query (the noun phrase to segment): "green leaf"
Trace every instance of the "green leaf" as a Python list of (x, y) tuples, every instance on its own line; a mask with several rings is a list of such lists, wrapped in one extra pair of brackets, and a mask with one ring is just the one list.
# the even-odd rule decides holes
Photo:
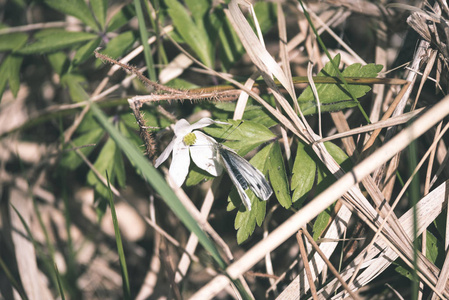
[(399, 263), (393, 263), (397, 265), (397, 267), (395, 269), (396, 272), (412, 281), (414, 280), (414, 276), (409, 270), (407, 265), (403, 264), (403, 266), (399, 265), (397, 264)]
[(291, 188), (294, 191), (292, 197), (292, 201), (297, 209), (300, 206), (306, 198), (308, 194), (311, 190), (315, 181), (317, 167), (315, 162), (308, 151), (309, 147), (304, 143), (302, 141), (298, 141), (297, 151), (292, 171)]
[(209, 180), (215, 178), (215, 177), (211, 175), (207, 172), (199, 168), (193, 163), (191, 163), (190, 168), (190, 170), (188, 174), (185, 182), (186, 186), (191, 186), (196, 185), (202, 182), (202, 181)]
[[(266, 128), (255, 123), (245, 121), (245, 122), (229, 120), (227, 121), (234, 124), (237, 127), (231, 127), (228, 125), (221, 125), (217, 124), (220, 128), (211, 129), (211, 131), (219, 135), (228, 135), (228, 137), (236, 140), (226, 142), (225, 145), (239, 152), (239, 154), (243, 155), (265, 142), (270, 140), (275, 136)], [(186, 181), (187, 186), (195, 185), (204, 180), (208, 180), (214, 177), (191, 164), (191, 168)], [(258, 169), (262, 171), (267, 170), (265, 163), (268, 161), (269, 150), (261, 150), (252, 158), (251, 163), (255, 158), (255, 166), (260, 163), (260, 167)], [(261, 140), (257, 141), (254, 137), (258, 131), (261, 134), (257, 137)], [(253, 140), (248, 144), (249, 138), (248, 136), (251, 136)], [(241, 130), (239, 124), (246, 124)], [(240, 146), (240, 148), (234, 148), (235, 145)], [(204, 130), (208, 130), (209, 127), (205, 127)]]
[(55, 51), (70, 47), (83, 42), (89, 41), (97, 37), (97, 35), (83, 32), (56, 31), (50, 31), (52, 32), (48, 34), (35, 36), (37, 39), (37, 41), (31, 44), (26, 45), (21, 50), (15, 51), (19, 54), (23, 54), (25, 55), (32, 54), (41, 54)]
[(214, 107), (219, 109), (222, 110), (230, 112), (234, 112), (236, 107), (236, 103), (234, 102), (216, 102), (218, 103), (214, 103)]
[(238, 36), (230, 23), (227, 19), (224, 19), (223, 25), (220, 29), (218, 37), (220, 41), (220, 61), (222, 65), (225, 70), (229, 70), (240, 58), (244, 52), (244, 48)]
[(174, 26), (176, 30), (182, 38), (189, 46), (206, 66), (213, 67), (213, 63), (214, 61), (212, 44), (205, 28), (200, 24), (196, 24), (190, 16), (186, 8), (177, 0), (166, 0), (165, 2), (168, 7), (168, 13), (172, 20)]
[[(255, 105), (248, 103), (245, 108), (245, 113), (244, 111), (243, 119), (262, 125), (268, 128), (278, 124), (278, 121), (269, 113), (263, 108), (259, 105)], [(215, 116), (220, 114), (218, 109), (228, 113), (232, 116), (235, 110), (236, 104), (235, 102), (217, 102), (219, 103), (214, 103), (213, 108), (211, 107), (212, 112)]]
[[(362, 84), (349, 84), (349, 91), (344, 88), (342, 84), (316, 84), (318, 94), (322, 112), (329, 111), (335, 111), (350, 107), (354, 107), (358, 104), (351, 99), (350, 92), (357, 98), (361, 97), (371, 90), (371, 86)], [(345, 77), (356, 77), (375, 78), (382, 67), (381, 65), (369, 64), (363, 67), (359, 62), (346, 68), (341, 74)], [(304, 115), (314, 114), (318, 112), (317, 106), (317, 102), (310, 86), (308, 86), (299, 97), (298, 100), (301, 110)], [(333, 77), (337, 76), (337, 72), (334, 68), (331, 62), (328, 62), (324, 68), (318, 73), (317, 77)], [(338, 66), (340, 62), (340, 54), (334, 57), (333, 62)]]
[(241, 156), (245, 155), (250, 151), (263, 143), (271, 140), (277, 137), (266, 127), (257, 123), (249, 121), (243, 121), (227, 120), (226, 122), (232, 125), (226, 125), (214, 124), (213, 126), (205, 127), (204, 131), (208, 134), (218, 139), (226, 139), (225, 145), (237, 151)]
[(259, 227), (261, 226), (266, 214), (266, 201), (262, 201), (257, 198), (251, 190), (247, 190), (247, 193), (251, 201), (252, 208), (251, 211), (246, 210), (242, 211), (240, 209), (237, 213), (234, 226), (237, 231), (237, 241), (239, 245), (248, 239), (248, 238), (254, 231), (256, 223), (257, 223)]
[(329, 208), (328, 208), (319, 214), (316, 219), (313, 226), (313, 236), (314, 240), (317, 240), (321, 235), (327, 227), (331, 218), (331, 210), (334, 205), (333, 205)]
[[(125, 53), (130, 49), (136, 40), (137, 38), (137, 34), (132, 31), (129, 31), (122, 33), (110, 40), (108, 44), (106, 46), (104, 50), (102, 50), (102, 54), (115, 58), (122, 56)], [(99, 59), (96, 63), (97, 65), (101, 65), (102, 63)]]
[(78, 49), (74, 57), (72, 62), (74, 66), (78, 65), (84, 62), (89, 58), (94, 56), (94, 52), (93, 51), (100, 45), (101, 39), (102, 38), (97, 38), (87, 43)]
[(245, 109), (245, 111), (243, 117), (245, 120), (249, 120), (253, 122), (264, 126), (268, 128), (270, 128), (278, 124), (278, 121), (274, 118), (272, 114), (268, 113), (265, 109), (260, 109), (262, 108), (258, 105), (247, 105)]
[[(241, 204), (241, 200), (234, 186), (227, 200), (232, 204), (228, 204), (228, 211), (235, 207), (240, 206), (240, 209), (237, 213), (235, 221), (235, 228), (237, 231), (237, 240), (239, 244), (245, 241), (254, 231), (256, 225), (261, 226), (266, 214), (266, 201), (257, 198), (250, 189), (246, 191), (250, 199), (252, 208), (250, 212)], [(273, 145), (267, 145), (250, 160), (250, 163), (259, 170), (266, 174), (270, 166), (269, 158)]]
[(261, 31), (264, 33), (271, 29), (276, 23), (277, 21), (277, 8), (275, 3), (265, 2), (256, 2), (254, 5), (254, 10), (258, 20), (260, 27)]
[(85, 101), (89, 99), (89, 96), (85, 91), (82, 86), (82, 83), (86, 82), (86, 80), (83, 76), (69, 73), (66, 73), (68, 74), (64, 74), (61, 78), (61, 81), (62, 85), (69, 88), (69, 93), (71, 97), (71, 99), (75, 102), (80, 102)]
[[(96, 128), (93, 128), (85, 133), (74, 139), (71, 145), (69, 145), (70, 148), (75, 147), (81, 147), (85, 145), (96, 144), (100, 141), (101, 138), (104, 134), (104, 130), (100, 127), (97, 126)], [(66, 153), (63, 157), (60, 163), (62, 167), (66, 168), (70, 170), (74, 170), (80, 166), (83, 162), (82, 158), (73, 150)], [(95, 149), (95, 146), (89, 146), (80, 149), (84, 156), (88, 157), (91, 152)]]
[(98, 26), (89, 8), (84, 0), (45, 0), (45, 3), (54, 9), (66, 14), (76, 17), (84, 23), (89, 26), (95, 30), (99, 31)]
[(15, 98), (20, 87), (20, 79), (19, 75), (20, 73), (20, 69), (23, 59), (23, 57), (11, 54), (6, 56), (2, 63), (0, 67), (0, 100), (6, 88), (8, 82), (11, 91)]
[(67, 70), (69, 66), (69, 61), (67, 55), (63, 52), (53, 52), (55, 53), (50, 53), (47, 55), (47, 59), (48, 59), (53, 69), (58, 75), (62, 76)]
[[(120, 118), (119, 129), (122, 134), (131, 142), (137, 147), (141, 147), (143, 146), (143, 142), (139, 135), (135, 132), (133, 128), (130, 128), (124, 119), (124, 117), (131, 116), (128, 114), (124, 115), (121, 115)], [(130, 117), (134, 118), (134, 115)], [(134, 121), (135, 123), (135, 118)]]
[(343, 167), (343, 169), (348, 170), (350, 166), (344, 166), (345, 162), (350, 162), (348, 157), (346, 153), (339, 147), (333, 143), (331, 142), (325, 142), (324, 144), (327, 150), (337, 163)]
[(125, 6), (121, 9), (117, 11), (115, 15), (114, 14), (108, 24), (108, 32), (112, 32), (123, 26), (129, 22), (134, 16), (135, 18), (135, 11), (133, 3)]
[(435, 264), (436, 261), (439, 254), (438, 244), (438, 240), (437, 239), (430, 231), (426, 231), (427, 235), (426, 233), (427, 240), (426, 238), (426, 256), (431, 262)]
[[(341, 148), (334, 144), (330, 142), (325, 142), (324, 144), (329, 153), (335, 160), (344, 170), (349, 170), (352, 164), (350, 160), (346, 154)], [(319, 193), (327, 188), (337, 180), (320, 161), (317, 165), (318, 167), (318, 171), (316, 192)]]
[(204, 17), (210, 10), (211, 1), (207, 0), (185, 0), (185, 2), (195, 21), (196, 22), (201, 21)]
[(24, 33), (9, 33), (11, 34), (0, 35), (0, 52), (1, 52), (20, 49), (25, 44), (28, 39), (28, 35)]
[(189, 213), (176, 196), (173, 191), (154, 167), (144, 158), (139, 150), (135, 147), (125, 138), (120, 133), (106, 118), (106, 117), (96, 104), (92, 102), (91, 109), (101, 125), (105, 128), (120, 148), (143, 177), (155, 190), (184, 224), (188, 229), (196, 235), (204, 248), (208, 251), (223, 270), (226, 268), (226, 264), (215, 246)]
[(108, 0), (90, 0), (90, 4), (92, 8), (93, 13), (96, 19), (100, 25), (102, 30), (103, 28), (104, 30), (105, 25), (107, 9), (108, 4)]
[(288, 183), (288, 179), (286, 173), (284, 163), (280, 146), (278, 142), (274, 142), (276, 143), (272, 143), (271, 149), (268, 157), (267, 157), (269, 177), (274, 193), (278, 201), (284, 208), (289, 209), (292, 203), (290, 196), (290, 191)]
[[(125, 185), (125, 178), (123, 160), (114, 140), (109, 138), (101, 150), (94, 164), (94, 167), (101, 175), (106, 176), (106, 171), (109, 175), (110, 181), (114, 185), (117, 177), (117, 182), (122, 183), (121, 187)], [(92, 170), (90, 170), (87, 175), (87, 183), (95, 187), (96, 192), (104, 199), (108, 199), (108, 189), (106, 185), (100, 180)]]

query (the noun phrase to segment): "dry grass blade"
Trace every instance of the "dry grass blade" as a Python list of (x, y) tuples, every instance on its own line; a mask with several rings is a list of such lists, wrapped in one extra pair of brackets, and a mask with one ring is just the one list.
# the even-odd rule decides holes
[[(341, 274), (346, 281), (353, 275), (356, 265), (365, 260), (365, 264), (363, 266), (364, 270), (350, 288), (357, 289), (365, 285), (387, 268), (392, 262), (396, 260), (398, 256), (393, 250), (388, 248), (384, 240), (380, 239), (367, 251), (368, 255), (360, 254)], [(417, 215), (420, 222), (417, 231), (419, 235), (426, 229), (445, 208), (445, 203), (449, 193), (448, 186), (448, 182), (445, 182), (419, 201), (417, 205)], [(403, 228), (406, 229), (406, 233), (409, 237), (413, 237), (413, 209), (409, 209), (399, 220)], [(337, 280), (332, 281), (319, 292), (329, 295), (333, 293), (337, 290), (338, 286)], [(381, 252), (381, 255), (368, 263), (366, 262), (372, 259)]]
[[(234, 28), (239, 35), (241, 40), (248, 52), (247, 52), (253, 62), (263, 71), (262, 75), (266, 75), (273, 74), (281, 83), (288, 92), (292, 99), (296, 99), (291, 76), (289, 76), (282, 70), (278, 64), (262, 45), (239, 8), (237, 3), (242, 4), (248, 4), (242, 0), (234, 0), (229, 3), (229, 14), (227, 14), (228, 18), (233, 24)], [(251, 48), (251, 52), (247, 50)]]
[(29, 239), (28, 234), (23, 224), (21, 219), (16, 212), (20, 212), (21, 216), (26, 223), (28, 227), (30, 227), (33, 214), (32, 201), (25, 191), (21, 190), (16, 187), (11, 190), (10, 195), (10, 202), (9, 213), (11, 220), (10, 226), (12, 241), (16, 259), (17, 259), (17, 267), (21, 282), (28, 298), (34, 300), (42, 299), (42, 297), (46, 299), (53, 299), (52, 295), (47, 286), (43, 283), (37, 263), (36, 258), (36, 250), (34, 247), (33, 242)]
[(379, 129), (387, 128), (392, 126), (404, 124), (423, 113), (425, 109), (421, 108), (414, 111), (390, 118), (385, 118), (387, 119), (375, 123), (363, 126), (359, 128), (355, 128), (350, 130), (327, 137), (320, 140), (317, 142), (324, 142), (342, 138), (346, 137), (360, 134), (372, 131)]
[(327, 258), (325, 254), (322, 252), (317, 244), (312, 237), (304, 228), (301, 230), (307, 238), (309, 242), (313, 245), (314, 248), (321, 257), (322, 259), (326, 261), (326, 264), (337, 279), (344, 288), (346, 292), (348, 292), (352, 298), (353, 299), (360, 299), (360, 297), (354, 293), (338, 273), (338, 272), (335, 268)]
[[(347, 207), (343, 205), (338, 212), (334, 219), (331, 223), (322, 239), (325, 240), (333, 240), (328, 242), (322, 243), (319, 246), (320, 250), (326, 257), (330, 257), (338, 245), (338, 241), (335, 240), (335, 237), (343, 236), (343, 232), (347, 225), (352, 215), (351, 211)], [(289, 285), (279, 297), (282, 299), (288, 295), (292, 295), (296, 298), (299, 294), (304, 295), (309, 289), (309, 284), (307, 280), (302, 280), (304, 276), (303, 270)], [(315, 267), (311, 269), (312, 276), (314, 281), (318, 278), (326, 264), (322, 257), (316, 252), (309, 263)]]
[[(447, 252), (442, 269), (438, 277), (438, 281), (436, 285), (436, 290), (440, 293), (442, 294), (444, 289), (446, 289), (447, 284), (449, 279), (449, 252)], [(439, 299), (439, 297), (435, 292), (430, 299), (435, 300)]]
[[(191, 233), (185, 247), (186, 251), (181, 257), (177, 268), (175, 280), (178, 284), (186, 274), (191, 262), (191, 257), (195, 252), (196, 248), (198, 244), (198, 239), (195, 234)], [(214, 191), (216, 191), (221, 181), (218, 177), (213, 183), (212, 187), (209, 188), (204, 199), (204, 201), (200, 211), (202, 218), (206, 219), (209, 214), (213, 204), (214, 200)], [(227, 247), (224, 249), (228, 249), (227, 254), (228, 259), (233, 259), (232, 253)]]
[(318, 300), (317, 296), (316, 289), (313, 278), (312, 277), (311, 270), (310, 266), (308, 262), (308, 255), (304, 246), (304, 242), (302, 236), (302, 232), (301, 230), (296, 234), (296, 238), (299, 246), (301, 256), (304, 263), (304, 269), (306, 273), (306, 277), (309, 285), (313, 300)]

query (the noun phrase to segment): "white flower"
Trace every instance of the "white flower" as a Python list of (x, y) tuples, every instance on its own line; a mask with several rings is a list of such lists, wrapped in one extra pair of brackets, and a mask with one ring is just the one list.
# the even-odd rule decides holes
[(227, 124), (222, 122), (214, 121), (209, 118), (204, 118), (191, 125), (185, 119), (181, 119), (175, 124), (174, 133), (174, 137), (168, 146), (158, 158), (155, 163), (156, 168), (162, 164), (167, 159), (171, 152), (173, 152), (172, 161), (169, 170), (169, 174), (179, 188), (185, 180), (189, 170), (190, 161), (189, 152), (192, 159), (197, 166), (214, 176), (221, 175), (223, 167), (217, 160), (216, 156), (217, 142), (211, 137), (200, 131), (194, 130), (208, 126), (214, 123)]

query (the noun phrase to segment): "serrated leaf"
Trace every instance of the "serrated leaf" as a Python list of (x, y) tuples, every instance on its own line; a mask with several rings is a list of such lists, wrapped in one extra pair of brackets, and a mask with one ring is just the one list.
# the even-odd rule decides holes
[(16, 53), (25, 55), (32, 54), (41, 54), (45, 53), (52, 52), (73, 46), (77, 44), (91, 40), (97, 37), (97, 35), (83, 32), (56, 31), (53, 30), (51, 34), (41, 35), (36, 42), (27, 45), (20, 49), (16, 51)]
[[(69, 147), (80, 147), (85, 145), (96, 144), (99, 142), (104, 133), (103, 129), (97, 126), (96, 128), (92, 128), (84, 134), (74, 139), (72, 143)], [(80, 166), (83, 161), (75, 151), (70, 151), (65, 154), (60, 162), (61, 166), (70, 170), (74, 170)], [(95, 148), (94, 146), (85, 147), (79, 150), (87, 157)]]
[(248, 238), (254, 231), (256, 223), (261, 226), (266, 214), (266, 201), (260, 201), (254, 194), (250, 189), (247, 192), (250, 199), (252, 207), (251, 211), (246, 210), (242, 211), (240, 209), (237, 213), (234, 226), (237, 231), (237, 241), (239, 245), (248, 239)]
[(278, 142), (270, 144), (271, 148), (269, 154), (266, 160), (268, 163), (268, 167), (269, 179), (275, 195), (278, 201), (283, 207), (287, 209), (291, 206), (292, 202), (290, 196), (290, 191), (288, 183), (288, 179), (286, 173), (283, 159), (281, 149)]
[(12, 50), (16, 50), (20, 48), (25, 44), (28, 39), (28, 35), (24, 33), (9, 33), (11, 34), (0, 35), (0, 52), (8, 51)]
[(292, 171), (291, 188), (294, 191), (292, 197), (292, 201), (297, 208), (301, 205), (311, 190), (315, 181), (317, 167), (315, 162), (307, 150), (309, 146), (298, 140), (298, 145), (295, 159)]
[(213, 126), (203, 128), (206, 133), (218, 139), (226, 139), (225, 145), (237, 151), (239, 155), (245, 155), (250, 151), (263, 143), (271, 140), (276, 137), (267, 127), (257, 123), (249, 121), (243, 121), (227, 120), (226, 122), (232, 125), (226, 125), (216, 124)]
[(98, 31), (99, 29), (97, 24), (89, 8), (84, 0), (45, 0), (45, 3), (54, 9), (66, 14), (73, 16), (77, 18), (87, 25), (94, 29)]
[(78, 49), (71, 63), (75, 66), (80, 64), (84, 62), (89, 58), (94, 56), (94, 52), (93, 51), (100, 45), (101, 39), (102, 38), (97, 38), (87, 43)]
[(0, 100), (6, 88), (8, 82), (10, 89), (15, 98), (16, 97), (20, 86), (20, 69), (23, 59), (23, 57), (11, 54), (6, 56), (2, 63), (0, 67)]
[[(349, 91), (345, 89), (342, 84), (316, 84), (318, 94), (322, 112), (327, 111), (335, 111), (350, 107), (354, 107), (358, 104), (351, 99), (350, 92), (356, 99), (364, 96), (367, 92), (371, 90), (371, 86), (362, 84), (349, 84)], [(369, 64), (365, 66), (361, 66), (361, 64), (356, 63), (346, 68), (342, 73), (343, 77), (370, 77), (375, 78), (382, 67), (381, 65)], [(299, 105), (304, 115), (313, 114), (318, 112), (316, 99), (309, 85), (298, 98)], [(322, 70), (318, 73), (317, 77), (333, 77), (337, 76), (337, 72), (334, 68), (332, 63), (328, 62)], [(334, 57), (333, 61), (335, 65), (339, 65), (340, 61), (340, 54)]]
[(174, 26), (176, 30), (182, 38), (189, 46), (206, 66), (212, 67), (214, 60), (212, 48), (212, 44), (205, 28), (195, 23), (188, 13), (186, 8), (178, 1), (174, 0), (166, 0), (165, 2), (168, 7), (167, 11), (171, 18)]
[[(266, 212), (266, 201), (257, 198), (250, 189), (246, 191), (250, 199), (252, 208), (250, 212), (241, 204), (241, 200), (234, 186), (231, 193), (230, 193), (228, 201), (233, 203), (234, 206), (240, 206), (241, 208), (237, 213), (235, 221), (235, 228), (237, 231), (237, 240), (239, 244), (245, 241), (254, 231), (256, 223), (259, 227), (262, 225)], [(268, 145), (256, 154), (250, 161), (252, 165), (264, 173), (269, 169), (269, 156), (273, 145)], [(228, 211), (232, 206), (232, 205), (228, 205)]]
[(102, 30), (103, 28), (104, 30), (105, 25), (108, 2), (107, 0), (90, 0), (90, 4), (92, 8), (93, 13), (96, 19), (100, 25)]

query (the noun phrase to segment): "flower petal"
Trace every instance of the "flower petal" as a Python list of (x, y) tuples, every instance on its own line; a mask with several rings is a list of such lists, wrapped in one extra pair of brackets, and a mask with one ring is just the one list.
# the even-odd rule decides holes
[(191, 126), (188, 121), (184, 119), (180, 119), (175, 125), (174, 130), (175, 138), (177, 137), (181, 137), (181, 138), (188, 133), (192, 131), (192, 129), (190, 129)]
[(189, 170), (190, 161), (189, 152), (189, 147), (185, 146), (181, 139), (177, 139), (179, 140), (175, 140), (173, 150), (173, 158), (169, 170), (170, 175), (176, 185), (179, 187), (182, 185), (185, 180)]
[(174, 138), (164, 150), (158, 158), (156, 159), (154, 167), (157, 168), (168, 158), (173, 149), (174, 143), (175, 141)]
[(201, 119), (195, 123), (189, 126), (190, 131), (189, 132), (194, 130), (209, 126), (209, 125), (214, 124), (228, 124), (229, 126), (229, 123), (219, 121), (215, 121), (209, 118), (203, 118)]
[(206, 171), (212, 175), (217, 176), (222, 173), (223, 168), (216, 158), (216, 145), (217, 143), (214, 139), (199, 131), (194, 131), (197, 138), (195, 143), (196, 144), (190, 147), (190, 154), (195, 164), (200, 168)]
[(199, 129), (210, 125), (215, 123), (215, 121), (210, 118), (203, 118), (201, 119), (195, 123), (191, 125), (190, 126), (190, 130), (193, 131), (195, 129)]

